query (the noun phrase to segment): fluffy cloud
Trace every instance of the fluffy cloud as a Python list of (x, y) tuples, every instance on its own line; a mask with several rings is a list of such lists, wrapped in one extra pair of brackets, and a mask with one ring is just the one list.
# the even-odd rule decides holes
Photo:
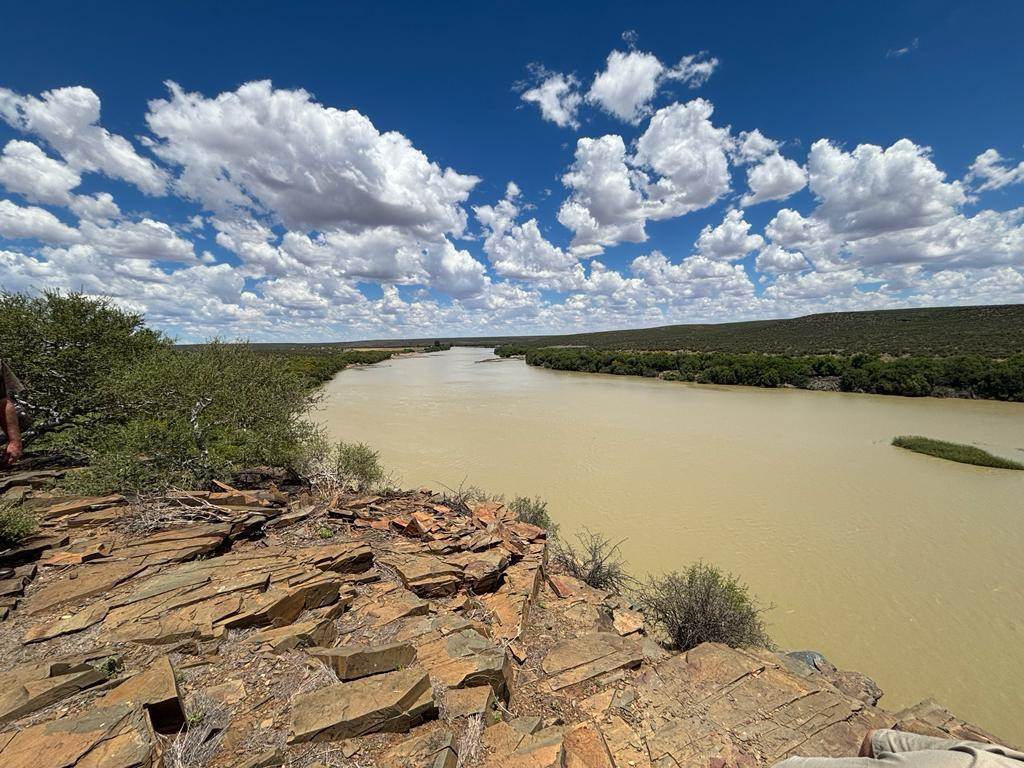
[(539, 81), (535, 86), (522, 92), (521, 99), (529, 103), (537, 104), (540, 109), (542, 118), (562, 127), (578, 128), (577, 113), (583, 98), (579, 91), (579, 82), (575, 76), (554, 72), (549, 73), (541, 68), (538, 73)]
[(49, 157), (34, 143), (12, 139), (4, 148), (0, 160), (0, 183), (11, 192), (22, 195), (28, 202), (58, 205), (69, 205), (72, 198), (71, 191), (81, 183), (81, 175), (65, 164)]
[[(935, 164), (928, 149), (903, 138), (887, 148), (863, 144), (848, 152), (824, 140), (814, 142), (808, 160), (810, 190), (819, 204), (807, 217), (792, 209), (782, 209), (765, 229), (771, 243), (759, 256), (756, 265), (764, 273), (784, 273), (764, 292), (768, 299), (810, 298), (850, 294), (855, 284), (882, 282), (887, 290), (915, 290), (941, 272), (948, 283), (953, 272), (1024, 265), (1024, 207), (1003, 212), (985, 210), (968, 217), (961, 209), (969, 199), (960, 181), (950, 181)], [(797, 274), (805, 257), (813, 269)], [(998, 279), (1015, 284), (1010, 270)]]
[(768, 201), (786, 199), (807, 186), (807, 173), (798, 163), (775, 152), (747, 171), (747, 182), (750, 192), (742, 196), (741, 203), (746, 206)]
[(72, 169), (82, 172), (96, 172), (132, 183), (148, 195), (162, 195), (166, 186), (166, 173), (151, 161), (139, 155), (127, 139), (109, 132), (100, 126), (100, 100), (96, 93), (88, 88), (79, 86), (56, 89), (44, 92), (41, 97), (23, 96), (0, 86), (0, 118), (16, 129), (39, 136), (63, 157)]
[(45, 243), (58, 244), (71, 244), (81, 241), (81, 235), (77, 230), (65, 224), (52, 213), (42, 208), (34, 206), (19, 206), (8, 200), (0, 200), (0, 237), (17, 240), (38, 240)]
[(517, 222), (520, 212), (519, 200), (521, 193), (517, 186), (510, 182), (507, 188), (505, 198), (493, 206), (484, 205), (473, 208), (475, 215), (485, 229), (485, 238), (483, 248), (497, 274), (503, 277), (535, 283), (542, 287), (564, 290), (578, 284), (578, 273), (574, 268), (577, 264), (576, 257), (549, 242), (541, 233), (536, 219), (532, 218), (521, 224)]
[(717, 59), (707, 58), (704, 53), (684, 57), (676, 67), (668, 68), (653, 54), (632, 50), (627, 52), (613, 51), (608, 56), (604, 70), (597, 73), (586, 96), (587, 100), (612, 115), (626, 122), (636, 125), (651, 112), (651, 103), (663, 83), (670, 80), (679, 81), (694, 87), (700, 86), (711, 76), (718, 64)]
[(810, 266), (801, 252), (787, 251), (773, 242), (763, 249), (758, 255), (755, 261), (755, 265), (758, 271), (768, 274), (801, 271)]
[(966, 181), (979, 191), (999, 189), (1014, 183), (1024, 183), (1024, 160), (1014, 166), (1001, 156), (999, 152), (990, 148), (978, 156), (972, 164), (966, 177)]
[(648, 168), (659, 177), (646, 188), (652, 218), (661, 219), (674, 217), (709, 206), (727, 193), (730, 187), (727, 151), (730, 145), (730, 131), (728, 127), (717, 127), (712, 124), (713, 105), (705, 99), (695, 99), (684, 104), (675, 103), (654, 113), (646, 130), (637, 141), (636, 161), (641, 167)]
[(646, 201), (639, 188), (646, 182), (641, 176), (627, 166), (625, 144), (619, 135), (608, 135), (595, 139), (582, 137), (577, 144), (574, 162), (561, 181), (571, 190), (571, 195), (562, 205), (558, 214), (558, 221), (574, 232), (572, 250), (579, 255), (592, 255), (609, 246), (622, 242), (641, 242), (645, 240)]
[(696, 243), (698, 252), (703, 256), (712, 260), (735, 261), (762, 247), (764, 240), (761, 235), (750, 233), (751, 225), (745, 221), (743, 210), (729, 210), (721, 223), (713, 228), (709, 225), (704, 227)]
[(646, 238), (646, 221), (670, 219), (709, 206), (723, 197), (731, 188), (727, 152), (731, 145), (729, 129), (714, 126), (710, 121), (714, 106), (701, 98), (684, 104), (673, 104), (658, 111), (637, 141), (635, 154), (628, 157), (623, 139), (617, 135), (579, 139), (574, 160), (562, 182), (572, 191), (558, 213), (559, 221), (574, 232), (572, 248), (577, 255), (592, 255), (621, 242), (644, 242)]
[(176, 83), (168, 83), (171, 98), (151, 101), (146, 121), (158, 140), (151, 145), (155, 155), (181, 170), (174, 184), (180, 193), (219, 215), (235, 215), (240, 209), (251, 214), (268, 214), (287, 229), (304, 231), (337, 229), (353, 232), (392, 225), (419, 237), (438, 240), (446, 233), (461, 235), (467, 220), (462, 204), (479, 179), (437, 166), (399, 132), (379, 132), (367, 118), (355, 110), (344, 111), (320, 105), (304, 90), (274, 89), (269, 81), (252, 82), (213, 98), (183, 91)]
[(732, 155), (738, 164), (749, 164), (746, 177), (749, 190), (741, 199), (741, 205), (748, 206), (768, 201), (785, 199), (807, 186), (807, 172), (796, 162), (781, 155), (779, 143), (764, 136), (758, 129), (740, 133), (732, 148)]

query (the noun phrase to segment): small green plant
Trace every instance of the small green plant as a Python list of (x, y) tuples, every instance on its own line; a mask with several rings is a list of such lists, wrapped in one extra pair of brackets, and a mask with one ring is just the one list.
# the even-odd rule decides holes
[(201, 709), (195, 709), (187, 714), (186, 720), (187, 726), (191, 728), (202, 724), (206, 716), (205, 710)]
[(550, 539), (556, 538), (560, 527), (552, 519), (548, 511), (546, 502), (538, 497), (531, 499), (527, 497), (517, 496), (508, 505), (510, 510), (515, 513), (520, 521), (545, 529), (548, 533)]
[(747, 587), (730, 574), (724, 574), (714, 566), (699, 562), (682, 571), (651, 577), (635, 591), (634, 599), (650, 622), (661, 627), (668, 637), (670, 646), (678, 650), (687, 650), (705, 642), (717, 642), (736, 647), (772, 647), (771, 641), (762, 620), (763, 610), (749, 594)]
[(952, 461), (980, 466), (1004, 469), (1024, 470), (1024, 464), (997, 456), (974, 446), (943, 441), (920, 436), (898, 436), (893, 439), (892, 444), (897, 447), (932, 456)]
[(115, 656), (108, 656), (102, 661), (95, 665), (95, 668), (102, 673), (109, 679), (116, 677), (124, 668), (124, 663), (121, 657)]
[(613, 593), (618, 593), (624, 590), (630, 581), (619, 548), (622, 542), (612, 544), (608, 538), (584, 528), (575, 536), (580, 545), (578, 549), (570, 544), (561, 542), (556, 545), (553, 556), (556, 563), (567, 573), (594, 588)]
[(320, 528), (317, 532), (317, 537), (321, 539), (331, 539), (334, 535), (334, 531), (330, 528), (325, 526)]
[(5, 549), (14, 546), (37, 530), (38, 524), (34, 515), (22, 506), (0, 501), (0, 549)]

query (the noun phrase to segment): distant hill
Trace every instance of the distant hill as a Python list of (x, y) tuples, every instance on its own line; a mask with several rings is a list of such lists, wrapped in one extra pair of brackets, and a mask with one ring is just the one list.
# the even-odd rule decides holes
[[(514, 343), (530, 346), (574, 345), (608, 349), (643, 349), (771, 353), (782, 354), (857, 353), (940, 355), (971, 354), (999, 357), (1024, 352), (1024, 304), (825, 313), (787, 319), (711, 324), (672, 325), (653, 328), (561, 335), (489, 337), (433, 337), (421, 339), (376, 340), (307, 346), (378, 347), (386, 348), (429, 345), (435, 341), (467, 346), (493, 346)], [(307, 345), (274, 344), (265, 346), (284, 348)]]

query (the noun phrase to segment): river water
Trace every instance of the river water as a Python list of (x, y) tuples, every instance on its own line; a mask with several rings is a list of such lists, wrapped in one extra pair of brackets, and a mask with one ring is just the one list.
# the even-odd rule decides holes
[(327, 385), (318, 418), (335, 438), (372, 443), (405, 487), (476, 485), (498, 494), (542, 496), (567, 537), (582, 525), (624, 542), (622, 548), (634, 574), (675, 569), (702, 558), (737, 574), (772, 610), (766, 618), (780, 648), (818, 650), (839, 666), (871, 674), (886, 693), (881, 704), (892, 710), (932, 696), (961, 716), (1017, 744), (1024, 742), (1024, 472), (988, 469), (942, 461), (891, 447), (893, 435), (915, 434), (976, 444), (1008, 457), (1024, 458), (1024, 404), (713, 386), (544, 370), (513, 360), (484, 362), (491, 350), (458, 348), (448, 352), (398, 358), (372, 367), (345, 370)]

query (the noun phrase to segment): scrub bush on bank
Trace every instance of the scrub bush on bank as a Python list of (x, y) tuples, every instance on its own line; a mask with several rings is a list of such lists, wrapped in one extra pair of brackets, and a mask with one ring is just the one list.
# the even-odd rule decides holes
[(801, 388), (821, 388), (823, 381), (843, 391), (908, 396), (961, 396), (1024, 402), (1024, 354), (1017, 354), (1001, 360), (972, 355), (948, 357), (905, 357), (888, 359), (866, 354), (797, 356), (708, 352), (620, 351), (575, 347), (524, 348), (518, 344), (495, 349), (499, 356), (524, 354), (528, 364), (550, 369), (652, 377), (711, 384), (728, 384), (767, 387), (791, 386)]

